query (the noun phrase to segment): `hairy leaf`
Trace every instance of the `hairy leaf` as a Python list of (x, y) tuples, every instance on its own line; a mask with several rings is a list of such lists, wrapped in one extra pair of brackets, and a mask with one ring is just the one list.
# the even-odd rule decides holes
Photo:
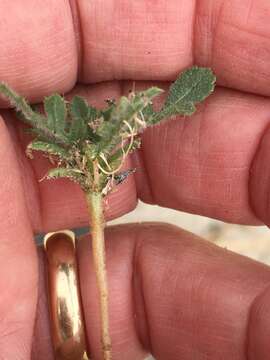
[(27, 154), (31, 157), (31, 153), (33, 150), (36, 151), (40, 151), (44, 152), (48, 154), (57, 156), (62, 159), (66, 159), (70, 158), (68, 156), (67, 150), (64, 149), (60, 146), (56, 144), (50, 143), (45, 142), (37, 140), (34, 140), (28, 145), (26, 150)]
[(110, 153), (114, 148), (121, 140), (120, 131), (122, 123), (118, 119), (114, 119), (114, 121), (108, 122), (103, 122), (100, 126), (97, 131), (97, 135), (100, 136), (100, 140), (98, 144), (98, 153), (101, 152), (105, 154), (106, 155)]
[(80, 119), (84, 119), (86, 123), (88, 121), (90, 110), (88, 105), (85, 99), (81, 97), (76, 95), (77, 96), (74, 96), (71, 102), (71, 116), (76, 120)]
[(35, 112), (23, 97), (19, 95), (7, 85), (4, 83), (0, 83), (0, 93), (4, 95), (10, 102), (14, 106), (16, 110), (20, 115), (20, 119), (24, 122), (33, 127), (33, 131), (43, 139), (57, 143), (63, 145), (67, 145), (65, 137), (55, 133), (48, 128), (45, 116), (37, 112)]
[(203, 101), (214, 89), (214, 85), (216, 79), (211, 69), (194, 66), (194, 67), (183, 72), (177, 80), (170, 87), (168, 96), (162, 109), (160, 112), (155, 114), (152, 119), (152, 123), (155, 123), (167, 117), (178, 114), (183, 115), (192, 115), (196, 109), (195, 105), (199, 102)]
[(84, 189), (86, 185), (85, 184), (84, 176), (80, 170), (79, 169), (61, 168), (53, 168), (55, 169), (50, 169), (45, 177), (46, 179), (50, 179), (67, 178), (77, 183)]
[(70, 126), (69, 137), (71, 141), (82, 141), (88, 138), (90, 140), (95, 143), (100, 139), (95, 133), (91, 127), (90, 129), (90, 123), (96, 120), (99, 115), (99, 111), (93, 107), (88, 104), (85, 99), (79, 96), (74, 96), (72, 100), (70, 110), (72, 121)]
[(103, 110), (98, 110), (88, 104), (86, 100), (79, 96), (75, 96), (67, 107), (64, 98), (56, 94), (45, 98), (45, 116), (33, 110), (26, 100), (4, 84), (0, 83), (0, 91), (11, 103), (22, 116), (24, 121), (33, 128), (28, 130), (35, 136), (35, 140), (28, 145), (27, 152), (31, 154), (32, 149), (58, 157), (62, 167), (50, 170), (46, 178), (53, 178), (66, 177), (78, 183), (85, 192), (100, 192), (104, 195), (108, 193), (114, 184), (123, 182), (130, 172), (121, 172), (121, 168), (128, 154), (140, 146), (139, 134), (148, 126), (156, 123), (175, 114), (190, 115), (195, 111), (197, 103), (205, 99), (214, 90), (215, 77), (210, 69), (195, 66), (183, 72), (175, 82), (171, 85), (167, 99), (160, 111), (155, 111), (152, 104), (153, 99), (164, 90), (154, 87), (135, 93), (131, 92), (128, 97), (122, 96), (117, 102), (113, 99), (106, 100), (107, 105)]
[(66, 121), (66, 117), (67, 113), (65, 101), (59, 94), (55, 94), (45, 98), (44, 103), (45, 110), (47, 115), (47, 120), (48, 128), (52, 130), (55, 134), (56, 133), (63, 135), (65, 133)]
[(103, 121), (110, 121), (111, 117), (116, 106), (115, 102), (111, 102), (110, 101), (109, 106), (107, 106), (104, 110), (103, 108), (100, 112), (100, 116), (105, 120)]
[(163, 93), (164, 91), (163, 89), (156, 87), (152, 87), (148, 89), (147, 89), (140, 93), (138, 94), (140, 94), (146, 98), (147, 100), (151, 100), (156, 97)]
[(153, 87), (138, 93), (133, 96), (134, 97), (128, 98), (124, 96), (120, 98), (117, 106), (114, 106), (111, 116), (110, 121), (105, 121), (101, 124), (97, 130), (97, 134), (101, 137), (101, 141), (99, 143), (99, 151), (106, 155), (109, 155), (121, 141), (121, 136), (120, 134), (122, 129), (126, 129), (127, 127), (126, 123), (132, 124), (134, 116), (140, 116), (140, 112), (151, 104), (152, 99), (164, 91), (156, 87)]
[(127, 97), (122, 97), (119, 102), (118, 110), (119, 114), (123, 119), (128, 120), (131, 118), (135, 115), (152, 105), (152, 99), (159, 95), (163, 92), (163, 90), (157, 87), (152, 87), (144, 91), (136, 93), (131, 99), (125, 98)]
[(76, 96), (72, 99), (70, 110), (72, 121), (70, 127), (69, 137), (71, 141), (74, 141), (83, 140), (87, 137), (88, 127), (87, 121), (88, 121), (89, 114), (89, 110), (88, 105), (82, 97)]
[(1, 82), (0, 85), (0, 93), (3, 95), (10, 101), (11, 105), (15, 107), (18, 112), (23, 114), (23, 120), (30, 125), (35, 126), (38, 121), (38, 119), (34, 117), (34, 112), (31, 107), (23, 97), (18, 94), (13, 90), (6, 84)]

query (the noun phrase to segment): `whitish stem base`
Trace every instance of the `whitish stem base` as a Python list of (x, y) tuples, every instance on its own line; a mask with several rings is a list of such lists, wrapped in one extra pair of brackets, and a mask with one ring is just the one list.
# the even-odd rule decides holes
[(105, 224), (103, 212), (103, 201), (101, 193), (91, 193), (87, 195), (87, 203), (89, 208), (91, 229), (93, 257), (97, 283), (99, 293), (101, 328), (101, 339), (103, 355), (104, 360), (112, 360), (111, 351), (111, 340), (109, 332), (109, 322), (108, 299), (108, 290), (106, 266), (105, 244), (104, 237), (104, 228)]

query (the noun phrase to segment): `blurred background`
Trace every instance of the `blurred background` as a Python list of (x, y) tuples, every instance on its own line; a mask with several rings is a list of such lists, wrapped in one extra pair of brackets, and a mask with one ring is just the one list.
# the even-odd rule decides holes
[(157, 206), (149, 205), (139, 202), (139, 203), (136, 209), (130, 213), (108, 223), (111, 224), (118, 224), (132, 222), (155, 221), (165, 222), (174, 224), (184, 229), (192, 232), (206, 239), (215, 243), (220, 246), (265, 263), (270, 264), (270, 230), (265, 226), (248, 226), (228, 224), (223, 222), (196, 215), (181, 212)]

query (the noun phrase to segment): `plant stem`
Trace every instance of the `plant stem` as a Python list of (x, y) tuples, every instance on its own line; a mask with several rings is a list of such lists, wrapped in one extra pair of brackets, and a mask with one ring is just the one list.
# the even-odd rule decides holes
[(101, 193), (97, 192), (93, 192), (86, 194), (90, 217), (90, 221), (92, 240), (92, 246), (94, 265), (96, 275), (96, 279), (99, 293), (100, 310), (101, 324), (101, 338), (103, 354), (103, 360), (111, 360), (111, 341), (109, 331), (109, 322), (108, 299), (108, 289), (106, 267), (104, 232), (104, 228), (105, 224), (103, 212), (103, 201)]

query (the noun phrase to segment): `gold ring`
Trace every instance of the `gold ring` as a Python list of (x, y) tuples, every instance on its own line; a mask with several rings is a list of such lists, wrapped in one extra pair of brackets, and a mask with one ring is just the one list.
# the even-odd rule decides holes
[(79, 285), (78, 273), (76, 257), (76, 253), (75, 234), (71, 231), (66, 230), (45, 234), (44, 243), (47, 261), (47, 288), (52, 336), (55, 358), (58, 360), (88, 360), (87, 353), (85, 332)]

